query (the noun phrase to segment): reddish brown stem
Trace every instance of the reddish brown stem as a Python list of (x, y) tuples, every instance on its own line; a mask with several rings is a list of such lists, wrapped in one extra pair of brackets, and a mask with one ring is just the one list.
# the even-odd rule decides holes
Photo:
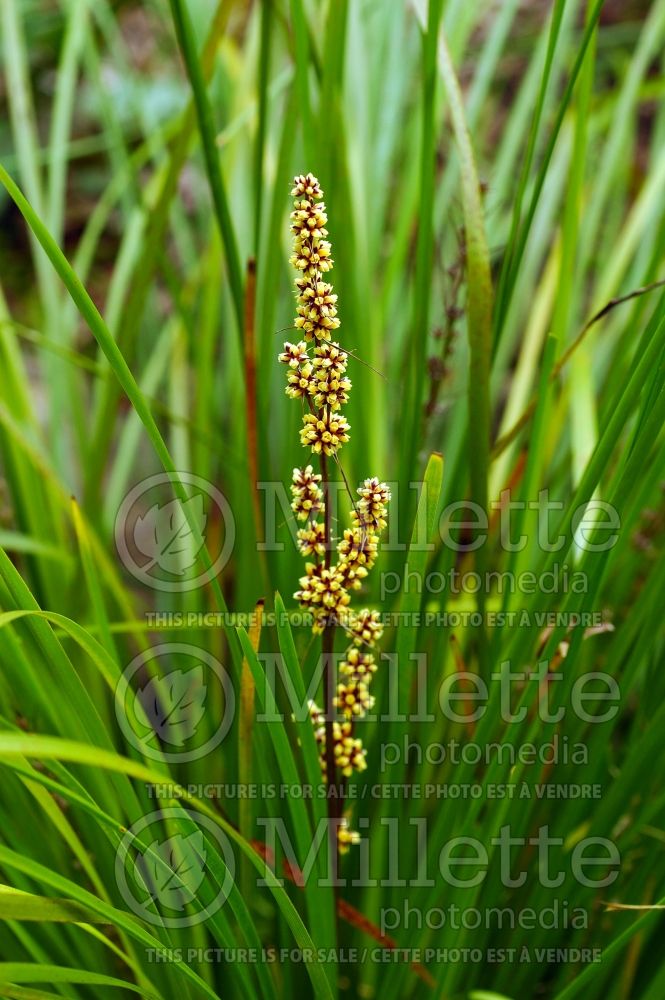
[[(323, 680), (325, 703), (325, 726), (326, 774), (328, 785), (327, 809), (330, 829), (331, 860), (336, 861), (337, 855), (337, 840), (336, 821), (340, 814), (340, 803), (337, 794), (335, 768), (333, 725), (335, 711), (334, 700), (336, 691), (334, 663), (334, 625), (326, 620), (322, 637)], [(329, 570), (331, 565), (331, 520), (330, 487), (327, 456), (322, 452), (320, 465), (325, 506), (324, 513), (325, 552), (324, 557), (325, 568)]]

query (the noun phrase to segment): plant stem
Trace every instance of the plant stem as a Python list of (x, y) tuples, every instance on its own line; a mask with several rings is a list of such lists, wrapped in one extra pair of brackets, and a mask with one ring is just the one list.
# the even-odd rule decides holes
[[(337, 795), (332, 792), (335, 779), (335, 765), (333, 728), (335, 687), (334, 654), (334, 625), (326, 621), (322, 637), (323, 679), (325, 706), (325, 721), (326, 773), (328, 788), (327, 806), (331, 851), (331, 862), (336, 861), (337, 853), (337, 837), (335, 820), (339, 817), (339, 803)], [(330, 491), (327, 456), (322, 452), (320, 464), (325, 507), (324, 514), (325, 547), (324, 564), (326, 569), (330, 569), (331, 561), (331, 524)]]

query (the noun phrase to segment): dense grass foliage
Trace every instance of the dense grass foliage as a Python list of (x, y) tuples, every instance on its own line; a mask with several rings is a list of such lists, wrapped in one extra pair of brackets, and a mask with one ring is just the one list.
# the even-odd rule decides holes
[[(0, 7), (0, 373), (0, 997), (318, 997), (659, 1000), (665, 993), (662, 947), (665, 872), (663, 536), (665, 356), (665, 0), (505, 0), (495, 3), (459, 0), (2, 0)], [(339, 859), (339, 886), (327, 878), (326, 800), (306, 698), (316, 696), (321, 647), (292, 597), (303, 571), (287, 495), (292, 469), (311, 460), (298, 441), (302, 412), (284, 393), (282, 342), (295, 340), (289, 219), (292, 177), (311, 170), (325, 189), (341, 329), (354, 388), (345, 411), (353, 432), (341, 455), (349, 486), (374, 473), (391, 486), (390, 519), (378, 564), (353, 601), (386, 617), (372, 715), (360, 722), (368, 769), (349, 778), (343, 810), (362, 841)], [(341, 496), (332, 529), (340, 535), (351, 510), (340, 468), (331, 460), (330, 475)]]

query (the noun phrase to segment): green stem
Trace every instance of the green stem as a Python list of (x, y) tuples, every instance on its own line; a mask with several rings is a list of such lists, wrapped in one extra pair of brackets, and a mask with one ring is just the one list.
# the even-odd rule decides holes
[(216, 143), (216, 129), (212, 107), (206, 86), (206, 80), (187, 6), (182, 0), (169, 0), (177, 38), (192, 90), (203, 154), (215, 212), (225, 249), (229, 281), (239, 339), (242, 345), (244, 309), (242, 275), (237, 241), (232, 221)]

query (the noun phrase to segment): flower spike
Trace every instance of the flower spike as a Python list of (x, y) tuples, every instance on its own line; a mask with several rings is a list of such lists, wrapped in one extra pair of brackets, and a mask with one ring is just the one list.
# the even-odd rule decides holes
[[(296, 534), (299, 551), (308, 561), (294, 598), (312, 615), (312, 631), (328, 638), (328, 650), (332, 650), (331, 628), (342, 626), (348, 637), (348, 646), (340, 663), (338, 680), (332, 691), (327, 687), (325, 712), (312, 701), (309, 706), (324, 782), (342, 780), (366, 769), (365, 749), (355, 727), (375, 705), (369, 688), (377, 666), (370, 648), (375, 646), (383, 630), (379, 613), (368, 609), (357, 612), (350, 608), (350, 593), (360, 588), (377, 559), (379, 536), (385, 527), (390, 489), (376, 478), (367, 478), (357, 490), (358, 500), (352, 512), (350, 527), (344, 529), (336, 547), (336, 563), (331, 563), (330, 514), (327, 502), (327, 459), (335, 457), (348, 441), (351, 428), (341, 410), (348, 401), (352, 385), (347, 373), (348, 355), (333, 338), (340, 326), (336, 295), (329, 277), (333, 262), (327, 228), (328, 218), (320, 182), (311, 172), (294, 178), (292, 193), (294, 205), (290, 218), (293, 240), (292, 265), (297, 270), (295, 327), (301, 339), (296, 343), (286, 342), (278, 360), (287, 366), (286, 395), (301, 401), (304, 411), (299, 441), (321, 460), (321, 473), (315, 473), (311, 464), (294, 470), (291, 488), (293, 513), (303, 525)], [(337, 849), (342, 855), (361, 839), (345, 817), (337, 816)]]

